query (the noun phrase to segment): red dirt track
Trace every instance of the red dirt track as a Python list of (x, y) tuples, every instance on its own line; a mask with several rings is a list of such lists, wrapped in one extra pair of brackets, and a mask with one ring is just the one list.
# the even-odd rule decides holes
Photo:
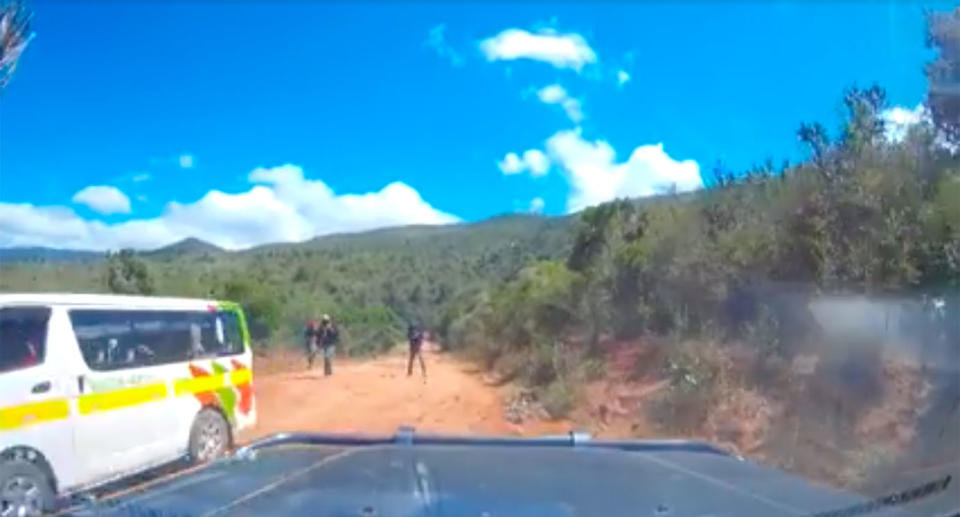
[(572, 425), (564, 421), (526, 421), (518, 426), (504, 419), (503, 402), (506, 388), (493, 386), (471, 365), (428, 347), (425, 356), (428, 376), (424, 381), (416, 364), (413, 376), (406, 377), (406, 355), (402, 350), (372, 359), (360, 360), (337, 359), (332, 377), (323, 377), (322, 364), (308, 371), (304, 357), (291, 353), (255, 359), (254, 384), (258, 424), (240, 434), (238, 444), (278, 432), (298, 431), (377, 434), (392, 434), (400, 426), (412, 426), (420, 431), (466, 434), (535, 435), (566, 433)]

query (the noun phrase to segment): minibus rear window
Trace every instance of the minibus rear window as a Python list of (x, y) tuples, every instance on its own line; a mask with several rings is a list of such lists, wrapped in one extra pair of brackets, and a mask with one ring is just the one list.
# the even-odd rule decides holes
[(41, 364), (45, 358), (47, 326), (51, 310), (45, 307), (5, 307), (0, 309), (0, 372), (7, 372), (21, 369)]
[(243, 346), (242, 335), (240, 327), (239, 319), (236, 313), (228, 311), (222, 311), (217, 313), (218, 327), (222, 328), (223, 334), (217, 338), (217, 350), (218, 355), (234, 355), (243, 353)]

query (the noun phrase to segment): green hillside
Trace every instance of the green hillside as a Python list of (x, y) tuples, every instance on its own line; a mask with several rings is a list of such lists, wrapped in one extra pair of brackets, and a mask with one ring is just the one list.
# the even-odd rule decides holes
[(327, 236), (300, 243), (271, 244), (233, 253), (196, 239), (188, 239), (157, 250), (134, 254), (121, 253), (81, 263), (20, 254), (16, 259), (0, 259), (0, 291), (144, 292), (153, 294), (238, 299), (248, 304), (256, 337), (261, 346), (296, 343), (300, 326), (308, 317), (329, 313), (342, 323), (351, 353), (368, 353), (388, 346), (400, 337), (406, 320), (419, 319), (429, 326), (437, 324), (443, 307), (458, 297), (467, 296), (510, 276), (530, 261), (559, 258), (567, 254), (572, 219), (509, 214), (476, 223), (445, 226), (410, 226), (352, 234)]

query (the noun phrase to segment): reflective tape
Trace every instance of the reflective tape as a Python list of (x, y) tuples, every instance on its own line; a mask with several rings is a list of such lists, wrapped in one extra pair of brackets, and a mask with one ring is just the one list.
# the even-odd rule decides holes
[(174, 384), (174, 391), (177, 396), (189, 395), (212, 391), (224, 387), (224, 374), (214, 374), (216, 375), (201, 376), (185, 379), (176, 380)]
[(244, 368), (242, 369), (238, 369), (230, 372), (230, 381), (233, 386), (238, 386), (250, 383), (252, 379), (252, 371), (248, 369)]
[(69, 403), (65, 398), (7, 407), (0, 409), (0, 430), (7, 430), (65, 418), (69, 415)]
[[(82, 395), (77, 398), (77, 409), (80, 415), (125, 408), (162, 400), (172, 395), (166, 382), (157, 382), (144, 385)], [(63, 398), (0, 408), (0, 431), (15, 429), (35, 424), (67, 418), (70, 414), (70, 404), (69, 399)], [(226, 387), (249, 385), (252, 380), (252, 371), (246, 367), (225, 373), (173, 380), (173, 395), (178, 396), (185, 396), (214, 391)]]
[(214, 374), (176, 380), (174, 384), (174, 392), (176, 396), (191, 395), (201, 393), (214, 391), (223, 387), (240, 386), (250, 383), (252, 379), (252, 372), (248, 369), (238, 369), (225, 374)]
[(89, 414), (95, 412), (123, 408), (163, 399), (169, 395), (166, 383), (151, 384), (99, 393), (88, 394), (80, 396), (78, 400), (79, 414)]

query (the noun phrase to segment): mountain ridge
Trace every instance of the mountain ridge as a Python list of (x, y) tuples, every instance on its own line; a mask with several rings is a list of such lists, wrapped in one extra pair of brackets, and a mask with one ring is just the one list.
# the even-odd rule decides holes
[[(191, 236), (166, 245), (151, 249), (135, 250), (140, 255), (157, 258), (211, 254), (255, 254), (263, 252), (297, 249), (352, 248), (371, 246), (376, 247), (396, 245), (398, 241), (427, 239), (444, 235), (457, 234), (463, 236), (477, 230), (498, 233), (525, 233), (542, 228), (551, 228), (569, 223), (571, 216), (550, 216), (531, 214), (511, 214), (507, 213), (476, 221), (451, 224), (417, 224), (385, 227), (353, 232), (345, 232), (316, 236), (303, 241), (289, 242), (271, 242), (241, 249), (226, 249), (199, 238)], [(22, 247), (0, 247), (0, 262), (79, 262), (100, 260), (106, 256), (108, 250), (88, 250), (39, 246)]]

